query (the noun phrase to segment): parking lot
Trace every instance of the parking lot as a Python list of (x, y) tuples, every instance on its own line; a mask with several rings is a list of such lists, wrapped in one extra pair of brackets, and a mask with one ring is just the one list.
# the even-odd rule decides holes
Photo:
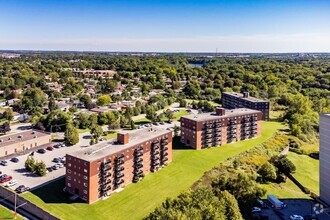
[[(48, 182), (58, 178), (65, 174), (65, 167), (54, 170), (41, 177), (29, 172), (25, 168), (25, 162), (29, 154), (25, 154), (27, 155), (16, 156), (19, 160), (17, 163), (7, 160), (8, 164), (7, 166), (0, 165), (0, 170), (2, 174), (6, 174), (12, 176), (13, 180), (17, 180), (17, 184), (11, 187), (13, 189), (17, 188), (20, 185), (24, 185), (31, 188), (31, 189), (36, 188)], [(56, 157), (64, 157), (68, 153), (76, 151), (85, 148), (89, 146), (90, 138), (90, 134), (88, 132), (80, 134), (79, 143), (73, 146), (66, 147), (54, 148), (52, 151), (46, 150), (46, 153), (42, 154), (35, 152), (33, 156), (37, 161), (41, 161), (45, 162), (46, 166), (50, 167), (56, 164), (53, 160)], [(174, 123), (165, 123), (162, 125), (152, 126), (157, 127), (161, 127), (165, 129), (169, 128), (174, 126)], [(175, 124), (179, 125), (179, 122), (175, 122)], [(4, 182), (3, 185), (7, 185)]]
[[(288, 207), (280, 209), (275, 209), (269, 206), (265, 208), (263, 208), (261, 212), (261, 216), (266, 216), (271, 220), (290, 220), (290, 216), (293, 215), (299, 215), (303, 217), (307, 216), (308, 215), (314, 214), (313, 209), (315, 203), (313, 200), (305, 199), (281, 199), (281, 201), (285, 203)], [(329, 220), (330, 216), (326, 213), (322, 214), (317, 216), (319, 220)]]

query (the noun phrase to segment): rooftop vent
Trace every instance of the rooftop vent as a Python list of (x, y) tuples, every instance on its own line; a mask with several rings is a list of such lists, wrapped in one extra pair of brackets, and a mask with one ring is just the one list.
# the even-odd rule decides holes
[(23, 138), (23, 135), (18, 135), (18, 138)]

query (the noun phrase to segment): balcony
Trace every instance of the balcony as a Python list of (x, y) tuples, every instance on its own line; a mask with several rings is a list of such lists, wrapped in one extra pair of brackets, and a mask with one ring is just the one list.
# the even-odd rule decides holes
[(124, 167), (123, 166), (119, 166), (115, 168), (116, 173), (117, 172), (120, 172), (124, 170)]
[(118, 160), (117, 159), (115, 163), (116, 165), (120, 165), (124, 164), (124, 160), (119, 159)]
[(103, 163), (104, 165), (108, 165), (113, 161), (110, 160), (108, 160)]
[(139, 169), (143, 167), (143, 164), (139, 163), (134, 165), (136, 169)]
[(141, 157), (134, 159), (135, 164), (136, 163), (140, 163), (143, 162), (143, 159)]
[(167, 151), (166, 153), (165, 151), (162, 155), (163, 157), (168, 155)]
[(110, 166), (103, 166), (101, 170), (105, 172), (108, 171), (109, 171), (113, 168)]
[(152, 149), (157, 150), (155, 149), (159, 149), (159, 144), (155, 145), (154, 146), (153, 144)]
[(168, 140), (167, 139), (163, 139), (161, 143), (161, 145), (167, 145), (168, 144)]
[(155, 155), (159, 154), (160, 151), (156, 150), (157, 151), (153, 151), (152, 150), (151, 155)]
[(103, 192), (105, 192), (111, 190), (111, 186), (102, 186), (101, 188)]
[(257, 127), (251, 127), (251, 130), (257, 130)]
[(124, 173), (117, 173), (115, 176), (116, 180), (117, 179), (124, 177)]
[(115, 185), (119, 185), (125, 182), (124, 181), (123, 179), (119, 179), (115, 181)]
[(108, 173), (105, 173), (101, 176), (105, 179), (111, 177), (111, 173), (109, 171)]
[(165, 146), (161, 148), (160, 151), (165, 151), (169, 149), (167, 148), (169, 147)]
[(159, 156), (157, 155), (152, 155), (151, 160), (152, 160), (154, 161), (159, 160)]
[(215, 126), (216, 128), (220, 128), (222, 124), (220, 123), (216, 123)]
[(157, 161), (152, 161), (151, 164), (151, 166), (155, 167), (155, 166), (159, 165), (159, 162)]
[(124, 158), (124, 154), (122, 154), (117, 157), (119, 159), (120, 159)]
[(142, 152), (136, 151), (134, 153), (135, 158), (136, 157), (140, 157), (144, 154)]
[(136, 170), (135, 172), (134, 170), (134, 175), (138, 176), (144, 173), (143, 172), (142, 170)]

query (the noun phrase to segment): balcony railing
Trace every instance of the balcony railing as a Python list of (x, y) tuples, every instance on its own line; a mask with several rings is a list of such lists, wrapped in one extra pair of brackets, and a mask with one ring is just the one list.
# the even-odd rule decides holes
[(110, 160), (108, 160), (104, 162), (104, 165), (108, 165), (113, 161)]
[(141, 152), (135, 151), (134, 154), (134, 156), (139, 157), (143, 155), (143, 153)]
[(124, 167), (123, 166), (119, 166), (114, 169), (116, 170), (114, 171), (119, 172), (124, 170)]
[(124, 154), (122, 154), (117, 157), (119, 159), (120, 159), (124, 158)]
[(160, 151), (165, 151), (169, 149), (167, 148), (169, 147), (165, 146), (161, 148)]
[(168, 155), (168, 152), (164, 152), (162, 155), (163, 157)]
[(124, 160), (120, 159), (116, 160), (115, 164), (117, 165), (121, 165), (124, 164)]
[(119, 185), (125, 182), (124, 181), (123, 179), (119, 179), (115, 181), (115, 185)]
[(117, 173), (115, 176), (116, 180), (117, 179), (124, 177), (124, 173)]
[(153, 152), (152, 150), (151, 155), (155, 155), (159, 154), (159, 151), (157, 150), (154, 151)]
[(155, 167), (155, 166), (159, 165), (159, 162), (157, 161), (152, 161), (151, 164), (151, 166)]

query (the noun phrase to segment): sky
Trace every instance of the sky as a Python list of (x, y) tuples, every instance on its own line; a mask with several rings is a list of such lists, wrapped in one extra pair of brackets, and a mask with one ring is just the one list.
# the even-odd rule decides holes
[(21, 0), (0, 0), (0, 50), (64, 50), (87, 51), (110, 51), (171, 52), (283, 52), (330, 52), (330, 0), (253, 0), (119, 0)]

